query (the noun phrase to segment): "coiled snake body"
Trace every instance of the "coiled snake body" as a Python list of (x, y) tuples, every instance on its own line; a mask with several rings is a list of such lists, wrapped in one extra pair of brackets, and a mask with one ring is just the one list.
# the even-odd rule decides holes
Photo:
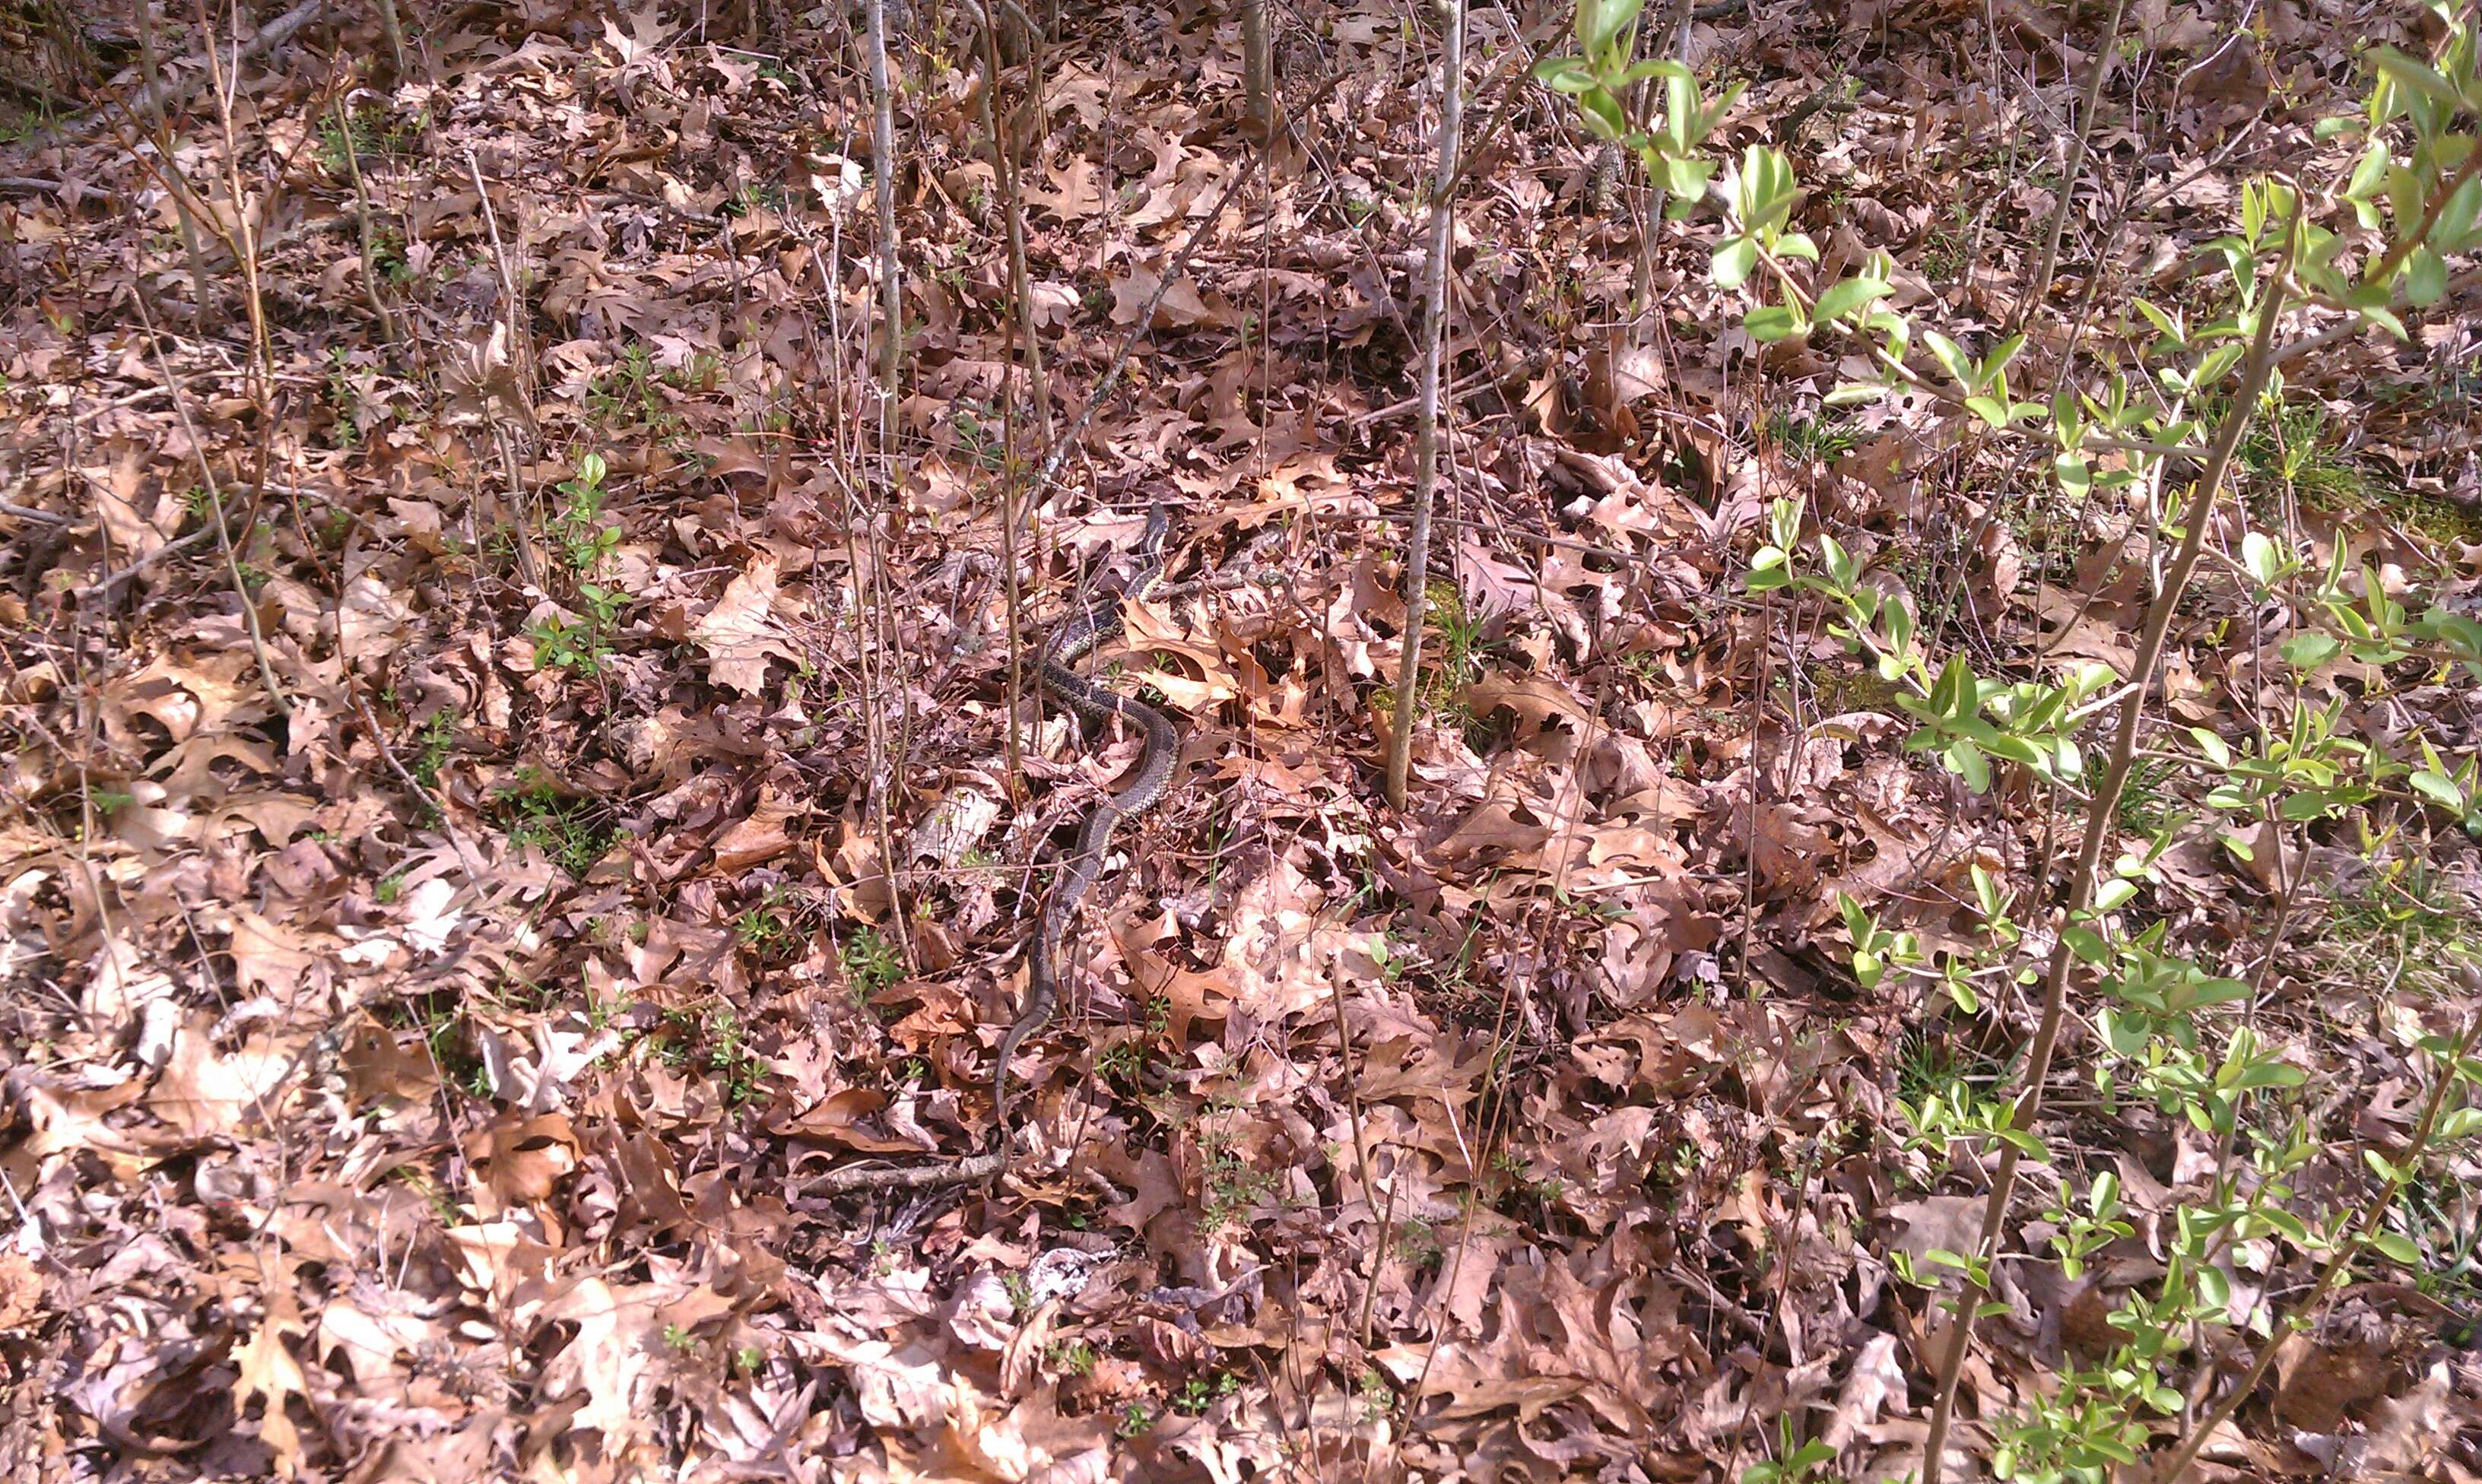
[(1042, 688), (1086, 723), (1100, 723), (1113, 715), (1127, 718), (1144, 738), (1139, 767), (1127, 782), (1093, 806), (1079, 825), (1073, 850), (1062, 868), (1052, 895), (1042, 915), (1029, 956), (1028, 987), (1020, 1012), (1002, 1039), (993, 1075), (994, 1127), (1001, 1169), (1005, 1169), (1009, 1144), (1010, 1065), (1021, 1043), (1047, 1024), (1056, 1009), (1061, 942), (1098, 875), (1115, 830), (1124, 821), (1146, 813), (1163, 798), (1176, 760), (1178, 734), (1172, 720), (1156, 708), (1090, 680), (1071, 667), (1079, 659), (1122, 631), (1122, 601), (1145, 595), (1160, 575), (1170, 512), (1160, 504), (1150, 509), (1139, 551), (1140, 570), (1122, 593), (1090, 602), (1067, 617), (1043, 646), (1040, 670)]

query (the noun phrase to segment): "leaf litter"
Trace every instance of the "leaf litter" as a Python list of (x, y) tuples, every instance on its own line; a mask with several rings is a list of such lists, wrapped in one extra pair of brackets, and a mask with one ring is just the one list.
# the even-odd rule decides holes
[[(1287, 95), (1311, 101), (1262, 155), (1234, 130), (1237, 35), (1197, 10), (1087, 14), (1004, 86), (1028, 130), (1026, 265), (1054, 403), (1024, 401), (997, 187), (958, 40), (911, 17), (900, 208), (909, 313), (901, 460), (879, 465), (867, 430), (875, 290), (864, 97), (842, 17), (468, 8), (430, 15), (430, 80), (342, 86), (382, 52), (376, 21), (322, 14), (247, 62), (249, 121), (227, 157), (194, 108), (179, 166), (227, 229), (237, 182), (256, 233), (269, 347), (263, 388), (233, 284), (195, 333), (165, 175), (103, 111), (9, 147), (5, 1455), (49, 1477), (1729, 1478), (1768, 1456), (1787, 1418), (1828, 1443), (1853, 1478), (1917, 1468), (1934, 1338), (1947, 1316), (1900, 1286), (1887, 1255), (1967, 1249), (1980, 1197), (1943, 1187), (1897, 1111), (1927, 1079), (1990, 1082), (2027, 1024), (2005, 983), (1969, 1014), (1910, 985), (1856, 986), (1840, 896), (1929, 943), (1958, 942), (1975, 872), (2031, 896), (2048, 847), (2031, 800), (1971, 797), (1917, 758), (1826, 636), (1771, 630), (1740, 592), (1741, 545), (1778, 493), (1809, 492), (1947, 623), (2056, 661), (2126, 660), (2144, 535), (2019, 531), (1969, 460), (1915, 464), (1932, 409), (1894, 405), (1835, 427), (1814, 395), (1831, 368), (1735, 332), (1686, 244), (1650, 254), (1659, 351), (1586, 352), (1577, 330), (1627, 302), (1636, 245), (1590, 209), (1594, 152), (1506, 77), (1548, 33), (1492, 10), (1471, 16), (1485, 95), (1511, 115), (1465, 188), (1457, 235), (1458, 480), (1404, 814), (1373, 781), (1404, 612), (1390, 519), (1411, 468), (1409, 321), (1419, 299), (1416, 192), (1437, 101), (1428, 22), (1364, 7), (1290, 15)], [(2049, 208), (2013, 144), (2050, 130), (2079, 45), (2045, 13), (1865, 3), (1832, 16), (1780, 8), (1698, 22), (1691, 63), (1753, 82), (1735, 128), (1832, 98), (1788, 141), (1870, 238), (1901, 242), (1901, 294), (1996, 319), (2020, 286), (1973, 240), (2030, 234)], [(1132, 831), (1075, 939), (1070, 1008), (1022, 1058), (1017, 1180), (1003, 1189), (856, 1196), (825, 1178), (859, 1159), (937, 1159), (981, 1149), (990, 1058), (1014, 1011), (1056, 828), (1133, 756), (1040, 720), (1010, 635), (999, 479), (1070, 415), (1132, 329), (1126, 388), (1105, 404), (1023, 550), (1033, 615), (1132, 536), (1149, 500), (1175, 500), (1181, 572), (1205, 575), (1272, 531), (1275, 578), (1133, 607), (1123, 678), (1163, 697), (1186, 726), (1171, 806)], [(2274, 1395), (2207, 1457), (2221, 1476), (2382, 1469), (2463, 1478), (2476, 1466), (2468, 1295), (2455, 1324), (2374, 1284), (2284, 1345)], [(2249, 128), (2297, 129), (2271, 88), (2318, 89), (2335, 37), (2290, 13), (2224, 46), (2232, 9), (2139, 6), (2149, 65), (2201, 71), (2168, 133), (2099, 138), (2152, 203), (2080, 273), (2163, 272), (2150, 257), (2236, 169), (2214, 153)], [(2145, 1281), (2153, 1226), (2209, 1173), (2197, 1131), (2126, 1105), (2059, 1104), (2060, 1147), (2123, 1173), (2136, 1233), (2075, 1284), (2046, 1263), (2001, 1275), (1967, 1414), (1987, 1421), (2093, 1346), (2105, 1294)], [(2406, 352), (2363, 344), (2315, 390), (2441, 515), (2425, 533), (2334, 509), (2330, 540), (2390, 563), (2441, 562), (2470, 591), (2471, 322), (2437, 316)], [(2324, 1085), (2318, 1127), (2401, 1143), (2416, 1107), (2408, 1046), (2436, 1007), (2374, 992), (2317, 934), (2279, 973), (2269, 1032)], [(2335, 898), (2374, 906), (2415, 980), (2482, 898), (2469, 844), (2407, 841)], [(2151, 906), (2239, 963), (2262, 929), (2278, 854), (2245, 858), (2198, 833)], [(2248, 684), (2248, 645), (2201, 638), (2180, 656), (2171, 704)], [(2233, 1300), (2299, 1283), (2310, 1258), (2243, 1244)], [(2470, 738), (2469, 695), (2399, 696)], [(211, 534), (210, 477), (234, 508), (229, 571)], [(2345, 1159), (2312, 1163), (2305, 1189), (2349, 1191)], [(387, 343), (367, 307), (383, 298), (410, 338)]]

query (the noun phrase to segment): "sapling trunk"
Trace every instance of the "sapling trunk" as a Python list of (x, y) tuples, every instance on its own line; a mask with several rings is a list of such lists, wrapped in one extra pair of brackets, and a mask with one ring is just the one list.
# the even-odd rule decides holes
[(330, 99), (332, 116), (343, 143), (343, 149), (355, 194), (361, 262), (361, 276), (367, 299), (377, 319), (383, 340), (392, 345), (398, 340), (393, 319), (381, 291), (376, 263), (376, 234), (371, 204), (352, 133), (351, 120), (340, 94)]
[[(1025, 381), (1043, 445), (1049, 446), (1052, 429), (1048, 393), (1025, 253), (1025, 229), (1015, 148), (1001, 122), (1009, 116), (995, 102), (1003, 68), (996, 17), (986, 10), (980, 29), (987, 80), (980, 91), (980, 114), (988, 139), (1007, 236), (1011, 289), (1017, 311), (1016, 328), (1024, 358)], [(1006, 456), (1001, 474), (1001, 563), (1008, 636), (1006, 716), (1016, 717), (1023, 691), (1022, 604), (1019, 542), (1026, 514), (1020, 498), (1025, 471), (1019, 453), (1018, 422), (1012, 394), (1004, 425), (1007, 430)], [(1017, 727), (1013, 723), (1005, 729), (1006, 772), (1013, 784), (1022, 776)], [(1029, 66), (1034, 48), (1040, 46), (1040, 38), (1029, 38)]]
[(1427, 261), (1413, 503), (1405, 571), (1405, 616), (1385, 789), (1391, 806), (1402, 811), (1407, 802), (1407, 786), (1427, 599), (1430, 528), (1438, 477), (1440, 438), (1440, 383), (1453, 228), (1454, 187), (1459, 175), (1463, 98), (1465, 8), (1462, 0), (1442, 0), (1444, 37), (1439, 72), (1441, 104)]
[(377, 0), (377, 7), (384, 37), (389, 48), (394, 78), (401, 81), (406, 75), (406, 53), (403, 30), (395, 0)]
[[(887, 44), (885, 0), (866, 0), (868, 70), (872, 92), (874, 170), (880, 237), (878, 251), (884, 334), (880, 368), (883, 384), (882, 422), (885, 439), (892, 435), (900, 385), (904, 332), (894, 174), (898, 165)], [(883, 456), (893, 458), (893, 447), (883, 447)]]
[(2115, 55), (2126, 0), (2115, 0), (2079, 107), (2073, 143), (2036, 273), (2026, 283), (2010, 323), (2020, 327), (2033, 307), (2047, 296), (2049, 280), (2055, 269), (2065, 225), (2088, 153), (2102, 88)]
[(227, 70), (213, 24), (201, 9), (198, 17), (212, 96), (220, 125), (231, 229), (228, 238), (242, 272), (245, 308), (251, 329), (251, 356), (250, 361), (252, 396), (263, 402), (271, 392), (273, 376), (272, 350), (265, 310), (254, 212), (242, 181), (233, 105), (245, 51), (238, 43), (232, 53), (232, 66)]
[(1242, 9), (1245, 99), (1248, 119), (1262, 137), (1272, 137), (1275, 120), (1271, 27), (1268, 20), (1267, 0), (1243, 0)]
[[(163, 86), (154, 37), (152, 0), (136, 0), (135, 9), (141, 60), (144, 101), (155, 144), (170, 178), (178, 178), (178, 169), (163, 97)], [(192, 279), (192, 326), (202, 336), (212, 330), (214, 323), (204, 256), (192, 200), (185, 185), (166, 192), (174, 211)]]

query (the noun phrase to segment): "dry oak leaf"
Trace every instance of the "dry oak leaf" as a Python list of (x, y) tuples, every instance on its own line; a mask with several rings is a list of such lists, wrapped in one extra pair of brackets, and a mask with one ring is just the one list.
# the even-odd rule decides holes
[(0, 1251), (0, 1336), (28, 1331), (41, 1305), (43, 1287), (40, 1273), (31, 1259), (13, 1250)]
[(1756, 811), (1757, 828), (1755, 853), (1760, 877), (1779, 896), (1793, 896), (1807, 891), (1819, 875), (1820, 862), (1834, 850), (1835, 841), (1814, 820), (1811, 809), (1770, 801), (1760, 803)]
[(526, 1225), (514, 1221), (492, 1221), (446, 1229), (442, 1234), (458, 1282), (477, 1293), (489, 1295), (495, 1303), (507, 1303), (523, 1286), (549, 1282), (560, 1249), (536, 1239)]
[[(1193, 281), (1185, 276), (1165, 289), (1149, 324), (1151, 329), (1170, 330), (1228, 323), (1229, 310), (1221, 306), (1220, 295), (1215, 307), (1201, 298)], [(1145, 311), (1162, 282), (1161, 275), (1143, 267), (1132, 267), (1129, 275), (1111, 284), (1114, 302), (1110, 317), (1116, 325), (1133, 325)]]
[(921, 1153), (924, 1146), (919, 1139), (893, 1137), (880, 1132), (882, 1113), (890, 1106), (886, 1094), (876, 1089), (855, 1086), (842, 1088), (811, 1104), (791, 1116), (775, 1118), (768, 1126), (770, 1132), (783, 1137), (830, 1143), (861, 1153)]
[(11, 1157), (39, 1162), (58, 1154), (80, 1151), (127, 1156), (138, 1155), (141, 1141), (114, 1126), (110, 1114), (139, 1099), (146, 1089), (142, 1080), (133, 1078), (105, 1084), (78, 1086), (21, 1068), (7, 1082), (31, 1132), (13, 1150)]
[(1502, 559), (1477, 533), (1462, 533), (1458, 560), (1460, 585), (1476, 612), (1458, 614), (1459, 620), (1479, 619), (1486, 623), (1506, 615), (1539, 613), (1557, 622), (1569, 606), (1560, 595), (1544, 591), (1538, 569)]
[(659, 1284), (617, 1288), (591, 1277), (538, 1312), (541, 1319), (573, 1321), (579, 1326), (574, 1340), (543, 1367), (542, 1393), (550, 1401), (583, 1393), (584, 1403), (569, 1420), (570, 1430), (592, 1430), (602, 1436), (605, 1457), (618, 1457), (646, 1430), (654, 1414), (649, 1406), (650, 1371), (673, 1350), (666, 1335), (694, 1332), (700, 1323), (730, 1312), (730, 1300), (705, 1286), (685, 1290)]
[(466, 1136), (462, 1148), (492, 1194), (507, 1207), (530, 1207), (548, 1200), (559, 1181), (578, 1167), (581, 1156), (569, 1120), (556, 1113), (521, 1119), (513, 1109)]
[(1918, 1263), (1926, 1261), (1930, 1252), (1937, 1250), (1967, 1254), (1979, 1250), (1985, 1198), (1971, 1195), (1933, 1195), (1917, 1201), (1898, 1203), (1888, 1208), (1887, 1214), (1903, 1227), (1888, 1240), (1888, 1251), (1901, 1252)]
[(295, 932), (241, 907), (232, 911), (229, 950), (234, 965), (236, 980), (244, 989), (267, 996), (289, 1007), (296, 1007), (303, 977), (318, 963), (319, 955), (305, 947)]
[(1822, 1436), (1830, 1446), (1840, 1449), (1864, 1428), (1877, 1421), (1892, 1403), (1900, 1408), (1907, 1400), (1907, 1384), (1897, 1335), (1880, 1331), (1864, 1343), (1854, 1363)]
[(716, 684), (753, 696), (764, 692), (768, 662), (778, 658), (799, 664), (804, 657), (775, 609), (779, 599), (779, 560), (771, 554), (759, 554), (727, 586), (716, 605), (693, 624), (689, 638), (707, 653), (709, 677)]
[(1107, 200), (1107, 189), (1093, 161), (1079, 155), (1057, 167), (1045, 167), (1043, 172), (1050, 181), (1049, 187), (1029, 182), (1022, 191), (1028, 206), (1048, 211), (1065, 222), (1073, 224), (1103, 210)]
[(1334, 984), (1371, 983), (1380, 977), (1373, 934), (1350, 929), (1324, 908), (1318, 889), (1307, 881), (1293, 859), (1280, 859), (1238, 893), (1231, 908), (1231, 930), (1220, 964), (1236, 1008), (1261, 1024), (1275, 1024), (1329, 1003)]
[(367, 572), (351, 581), (338, 604), (339, 647), (361, 669), (372, 670), (406, 641), (416, 616), (410, 605)]
[(2368, 1434), (2367, 1463), (2375, 1469), (2398, 1471), (2408, 1477), (2428, 1467), (2449, 1447), (2458, 1430), (2449, 1367), (2444, 1361), (2431, 1366), (2420, 1384), (2404, 1395), (2385, 1402), (2375, 1408)]
[(396, 1032), (364, 1013), (356, 1015), (346, 1033), (339, 1058), (348, 1085), (356, 1100), (388, 1098), (408, 1105), (427, 1097), (438, 1086), (438, 1066), (426, 1046), (401, 1044)]
[(800, 801), (788, 799), (771, 785), (764, 785), (751, 815), (730, 825), (714, 843), (715, 870), (734, 872), (761, 864), (790, 848), (792, 843), (785, 824), (805, 813), (807, 807)]
[(2320, 1433), (2334, 1432), (2369, 1403), (2386, 1395), (2398, 1371), (2394, 1339), (2385, 1318), (2363, 1305), (2349, 1304), (2323, 1318), (2314, 1333), (2291, 1333), (2280, 1343), (2275, 1361), (2278, 1383), (2273, 1414), (2285, 1426)]
[(398, 1354), (414, 1354), (440, 1341), (442, 1322), (404, 1311), (368, 1312), (352, 1298), (340, 1296), (330, 1301), (320, 1314), (315, 1356), (324, 1359), (340, 1350), (357, 1388), (369, 1393), (387, 1385), (395, 1373)]
[(1582, 730), (1588, 719), (1587, 707), (1565, 683), (1549, 675), (1516, 677), (1489, 674), (1463, 689), (1460, 698), (1478, 718), (1488, 717), (1494, 710), (1505, 706), (1524, 723), (1528, 734), (1548, 728), (1555, 720)]
[(1522, 785), (1503, 774), (1494, 774), (1490, 783), (1491, 795), (1481, 800), (1427, 851), (1425, 864), (1449, 873), (1479, 857), (1488, 856), (1491, 864), (1512, 869), (1540, 869), (1542, 847), (1560, 831), (1550, 820), (1557, 801), (1545, 801), (1525, 792)]
[(100, 942), (81, 1002), (92, 1024), (119, 1027), (161, 1003), (169, 1007), (177, 988), (170, 976), (155, 966), (144, 950), (124, 937), (107, 932)]
[(1156, 665), (1146, 666), (1137, 677), (1160, 690), (1174, 709), (1194, 714), (1243, 693), (1241, 684), (1217, 646), (1194, 638), (1166, 612), (1145, 604), (1129, 604), (1126, 626), (1127, 645), (1136, 652), (1182, 657), (1196, 665), (1203, 678), (1196, 678)]
[(797, 1350), (817, 1352), (843, 1369), (862, 1419), (890, 1436), (937, 1427), (952, 1420), (961, 1401), (969, 1405), (974, 1393), (969, 1383), (921, 1341), (911, 1340), (901, 1344), (828, 1329), (794, 1338)]
[(282, 1102), (277, 1095), (300, 1064), (297, 1050), (269, 1035), (254, 1035), (230, 1054), (220, 1052), (214, 1046), (214, 1016), (202, 1013), (192, 1018), (175, 1035), (171, 1056), (146, 1098), (149, 1108), (180, 1133), (192, 1139), (204, 1139), (236, 1131), (250, 1114), (271, 1124)]
[(144, 558), (172, 538), (165, 525), (176, 527), (184, 511), (180, 502), (159, 497), (145, 512), (138, 508), (149, 450), (141, 445), (123, 443), (117, 450), (107, 475), (88, 466), (79, 470), (96, 498), (96, 509), (106, 534), (126, 561)]
[(252, 1396), (263, 1397), (266, 1406), (258, 1427), (259, 1440), (271, 1450), (277, 1474), (288, 1479), (300, 1475), (302, 1449), (301, 1434), (286, 1410), (288, 1399), (306, 1391), (306, 1377), (301, 1365), (285, 1345), (285, 1338), (306, 1332), (289, 1292), (271, 1288), (271, 1312), (237, 1356), (238, 1373), (233, 1385), (233, 1406), (239, 1413)]

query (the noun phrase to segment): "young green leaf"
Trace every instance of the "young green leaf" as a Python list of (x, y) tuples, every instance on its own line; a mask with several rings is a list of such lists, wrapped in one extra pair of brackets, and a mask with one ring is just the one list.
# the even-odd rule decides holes
[(1887, 281), (1863, 276), (1855, 276), (1836, 283), (1818, 296), (1813, 308), (1814, 319), (1824, 322), (1838, 321), (1888, 295), (1891, 288)]

